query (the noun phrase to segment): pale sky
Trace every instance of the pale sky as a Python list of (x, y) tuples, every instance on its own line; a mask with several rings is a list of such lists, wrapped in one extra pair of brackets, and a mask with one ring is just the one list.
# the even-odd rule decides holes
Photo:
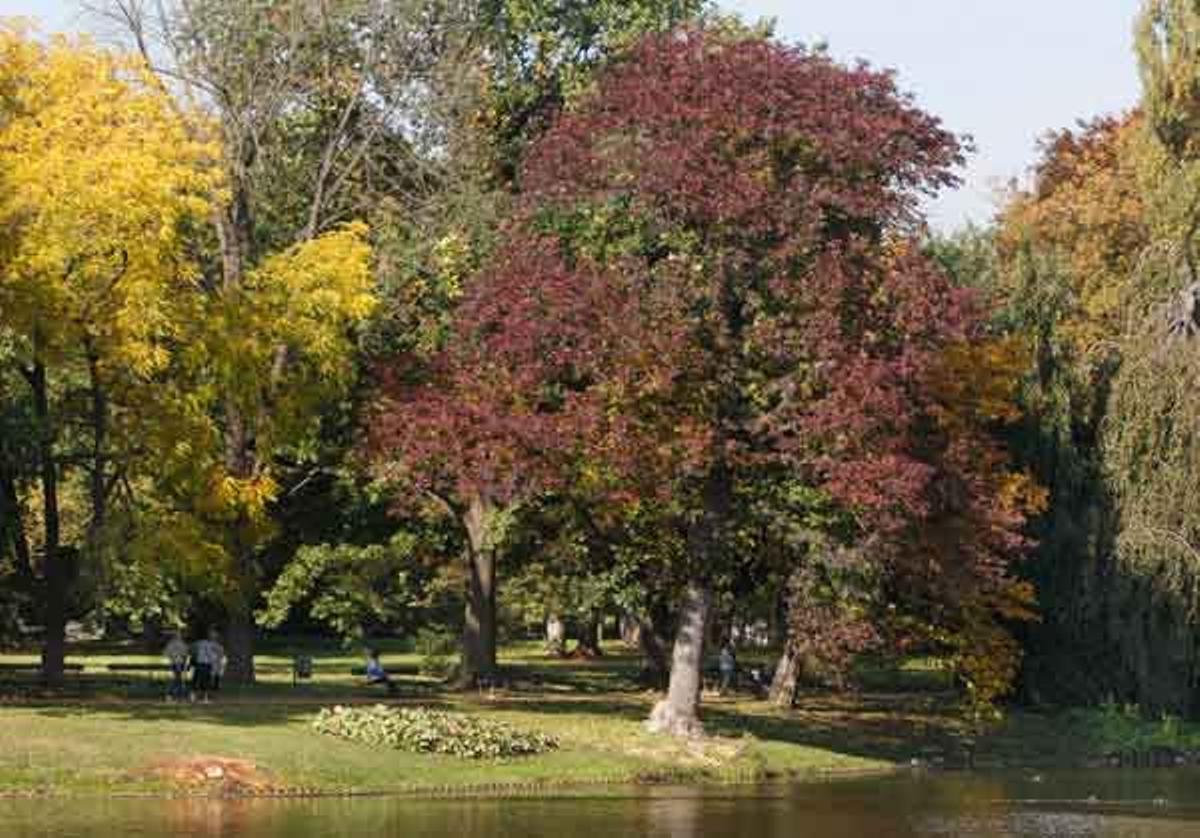
[[(1131, 45), (1132, 22), (1140, 0), (801, 0), (720, 0), (722, 6), (750, 19), (775, 17), (781, 38), (809, 43), (825, 41), (834, 55), (844, 59), (866, 58), (873, 65), (897, 70), (901, 88), (914, 93), (920, 106), (941, 117), (952, 131), (973, 135), (977, 149), (965, 173), (964, 187), (933, 202), (928, 211), (935, 226), (949, 230), (971, 220), (986, 222), (993, 212), (995, 192), (1011, 178), (1023, 176), (1034, 159), (1036, 140), (1048, 130), (1072, 125), (1076, 120), (1127, 109), (1136, 102), (1139, 86)], [(41, 19), (46, 30), (77, 29), (82, 25), (75, 0), (0, 0), (0, 16), (22, 15)]]

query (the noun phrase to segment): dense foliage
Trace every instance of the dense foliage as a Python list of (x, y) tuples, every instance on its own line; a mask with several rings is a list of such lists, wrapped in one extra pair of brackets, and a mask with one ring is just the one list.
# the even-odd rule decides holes
[[(503, 681), (495, 649), (504, 636), (543, 634), (549, 654), (596, 656), (608, 625), (643, 652), (645, 683), (668, 687), (652, 726), (694, 735), (704, 668), (714, 644), (760, 642), (779, 654), (770, 696), (788, 706), (802, 683), (846, 686), (861, 655), (931, 655), (952, 668), (968, 714), (987, 719), (1019, 682), (1027, 700), (1114, 701), (1179, 714), (1200, 712), (1200, 448), (1195, 369), (1200, 360), (1200, 109), (1200, 13), (1192, 0), (1146, 0), (1135, 31), (1145, 93), (1139, 108), (1047, 134), (1029, 178), (1012, 187), (993, 225), (934, 237), (922, 218), (923, 201), (955, 183), (965, 147), (886, 73), (777, 39), (696, 1), (346, 0), (335, 3), (110, 0), (102, 6), (130, 34), (128, 53), (5, 27), (0, 51), (0, 633), (39, 632), (47, 681), (61, 679), (68, 622), (85, 619), (113, 635), (180, 622), (221, 625), (233, 680), (252, 680), (256, 630), (322, 631), (353, 643), (391, 634), (417, 638), (429, 671), (449, 676), (448, 642), (458, 645), (461, 684)], [(472, 757), (502, 757), (554, 747), (552, 740), (433, 711), (326, 710), (316, 728), (352, 740)]]

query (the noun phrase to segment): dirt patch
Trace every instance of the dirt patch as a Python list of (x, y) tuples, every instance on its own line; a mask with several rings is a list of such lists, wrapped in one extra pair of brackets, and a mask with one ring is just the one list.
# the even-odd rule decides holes
[(141, 777), (154, 779), (181, 790), (226, 795), (262, 794), (276, 791), (279, 787), (270, 775), (257, 767), (253, 761), (216, 756), (195, 755), (157, 761), (138, 773)]

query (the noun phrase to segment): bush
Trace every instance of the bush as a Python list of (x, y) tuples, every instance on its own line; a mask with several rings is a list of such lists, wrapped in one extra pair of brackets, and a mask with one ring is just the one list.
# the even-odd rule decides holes
[(366, 708), (337, 707), (321, 709), (313, 724), (314, 728), (320, 733), (373, 746), (384, 746), (412, 752), (441, 754), (470, 759), (495, 759), (544, 753), (559, 748), (559, 742), (551, 735), (520, 730), (506, 724), (463, 714), (436, 711), (425, 708), (393, 708), (382, 705)]
[(456, 667), (456, 656), (459, 650), (459, 638), (453, 634), (429, 629), (422, 629), (417, 634), (414, 644), (414, 650), (420, 657), (418, 668), (420, 674), (432, 677), (445, 679), (452, 675)]

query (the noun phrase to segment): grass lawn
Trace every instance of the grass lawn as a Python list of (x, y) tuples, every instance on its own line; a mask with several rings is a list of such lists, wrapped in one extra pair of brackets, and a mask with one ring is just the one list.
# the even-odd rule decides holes
[[(562, 748), (549, 754), (494, 762), (415, 754), (343, 741), (314, 733), (310, 723), (321, 706), (392, 701), (350, 674), (362, 661), (336, 649), (314, 650), (315, 678), (292, 686), (290, 648), (269, 649), (258, 660), (260, 684), (244, 690), (226, 690), (213, 704), (171, 704), (164, 702), (165, 677), (107, 670), (109, 664), (159, 661), (117, 646), (91, 645), (68, 659), (84, 665), (61, 692), (45, 693), (30, 676), (0, 671), (0, 794), (209, 793), (473, 793), (538, 792), (605, 783), (664, 782), (725, 782), (888, 770), (916, 758), (951, 764), (962, 760), (965, 734), (936, 675), (919, 666), (874, 675), (866, 692), (846, 695), (816, 694), (804, 697), (793, 711), (782, 711), (748, 696), (705, 697), (704, 716), (710, 738), (692, 744), (646, 733), (641, 725), (657, 695), (636, 686), (636, 659), (615, 646), (600, 660), (548, 660), (535, 644), (507, 647), (501, 660), (513, 677), (510, 689), (467, 693), (445, 692), (436, 681), (421, 676), (416, 656), (385, 652), (384, 660), (402, 689), (396, 703), (475, 713), (557, 736)], [(1127, 715), (1075, 714), (1066, 723), (1021, 713), (976, 744), (981, 761), (1007, 765), (1069, 764), (1119, 741), (1154, 745), (1200, 737), (1185, 725), (1141, 727)], [(35, 655), (0, 655), (0, 664), (35, 661)]]

